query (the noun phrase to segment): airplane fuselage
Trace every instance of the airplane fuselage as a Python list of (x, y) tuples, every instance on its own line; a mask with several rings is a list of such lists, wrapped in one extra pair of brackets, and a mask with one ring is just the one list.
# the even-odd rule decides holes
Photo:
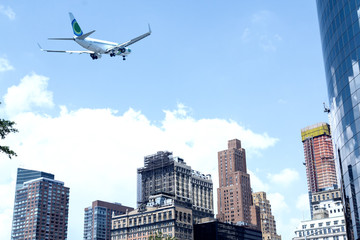
[[(118, 43), (107, 41), (97, 39), (89, 38), (90, 37), (83, 39), (74, 38), (75, 42), (77, 43), (84, 48), (94, 52), (94, 53), (99, 54), (103, 54), (112, 53), (107, 50), (118, 45)], [(116, 55), (127, 56), (132, 51), (128, 48), (124, 48), (123, 52), (120, 51), (112, 52), (116, 54)]]

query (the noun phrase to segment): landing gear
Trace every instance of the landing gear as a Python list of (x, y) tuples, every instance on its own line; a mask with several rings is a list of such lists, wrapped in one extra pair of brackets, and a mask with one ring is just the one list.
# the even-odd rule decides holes
[(115, 57), (115, 53), (110, 53), (110, 57)]
[(90, 57), (94, 60), (98, 59), (98, 56), (94, 54), (90, 54)]
[(125, 56), (124, 58), (123, 56), (123, 60), (126, 60)]

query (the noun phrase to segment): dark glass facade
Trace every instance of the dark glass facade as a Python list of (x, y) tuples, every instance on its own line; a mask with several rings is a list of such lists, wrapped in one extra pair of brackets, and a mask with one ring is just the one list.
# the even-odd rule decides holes
[(316, 0), (317, 6), (326, 77), (330, 109), (331, 124), (337, 170), (339, 180), (342, 190), (348, 236), (349, 239), (360, 239), (360, 223), (359, 219), (360, 209), (360, 134), (360, 74), (359, 64), (360, 56), (360, 0)]
[(219, 222), (220, 221), (212, 221), (210, 222), (202, 223), (194, 225), (194, 240), (233, 240), (237, 239), (246, 240), (262, 240), (262, 232), (259, 230), (252, 229), (245, 226), (240, 226), (232, 224)]
[(28, 181), (42, 177), (55, 180), (54, 179), (54, 175), (49, 173), (33, 170), (18, 168), (17, 172), (16, 189), (17, 190), (23, 187), (23, 183), (27, 181)]

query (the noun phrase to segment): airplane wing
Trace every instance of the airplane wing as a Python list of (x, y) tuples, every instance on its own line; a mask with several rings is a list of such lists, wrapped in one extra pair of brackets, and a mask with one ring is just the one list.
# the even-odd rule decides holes
[(149, 30), (148, 32), (137, 37), (126, 42), (115, 46), (110, 48), (106, 51), (107, 53), (111, 51), (116, 51), (122, 48), (124, 48), (133, 44), (137, 42), (138, 41), (139, 41), (148, 36), (151, 34), (151, 29), (149, 24)]
[(80, 54), (84, 53), (91, 54), (96, 53), (92, 51), (80, 51), (64, 50), (51, 50), (43, 49), (38, 43), (39, 48), (40, 46), (41, 51), (50, 52), (65, 53), (73, 54), (74, 53)]

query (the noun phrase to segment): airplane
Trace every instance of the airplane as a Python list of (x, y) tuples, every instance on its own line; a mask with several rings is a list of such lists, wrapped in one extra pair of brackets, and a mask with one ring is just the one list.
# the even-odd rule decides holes
[(88, 37), (96, 31), (94, 30), (84, 34), (77, 21), (71, 12), (69, 12), (72, 28), (75, 35), (73, 38), (47, 38), (50, 40), (73, 40), (81, 46), (87, 50), (80, 51), (62, 50), (52, 50), (44, 49), (38, 44), (41, 50), (46, 52), (69, 53), (69, 54), (76, 53), (80, 54), (85, 53), (90, 54), (90, 56), (93, 60), (101, 58), (102, 54), (108, 54), (112, 57), (118, 56), (122, 56), (125, 61), (127, 55), (131, 54), (131, 49), (127, 47), (138, 41), (143, 39), (151, 34), (151, 29), (149, 24), (149, 30), (148, 32), (126, 42), (120, 44), (118, 43), (101, 40), (90, 38)]

